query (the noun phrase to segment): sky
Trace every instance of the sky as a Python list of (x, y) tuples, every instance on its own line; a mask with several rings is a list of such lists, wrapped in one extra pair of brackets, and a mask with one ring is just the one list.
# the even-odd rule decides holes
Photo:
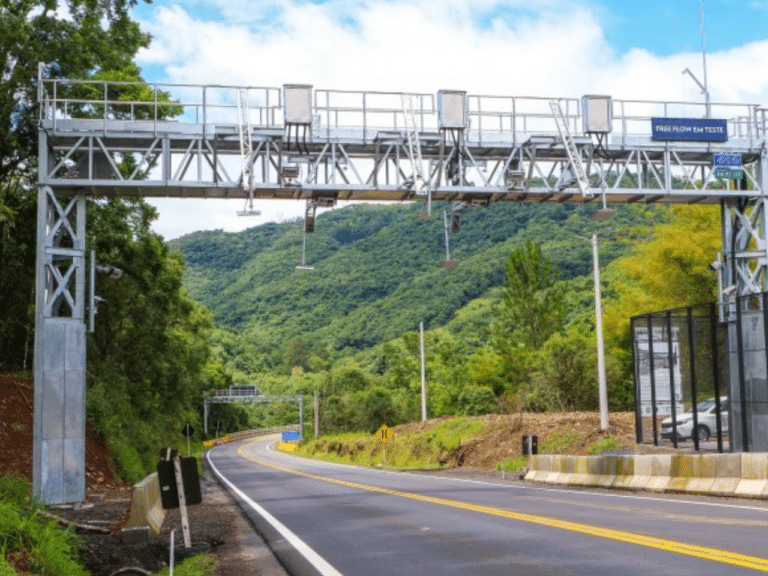
[[(580, 98), (583, 94), (607, 94), (616, 98), (702, 102), (704, 98), (692, 78), (680, 72), (687, 67), (703, 82), (701, 0), (653, 1), (605, 0), (357, 0), (153, 0), (152, 4), (139, 3), (132, 15), (153, 38), (151, 45), (136, 56), (144, 78), (150, 82), (268, 86), (296, 83), (331, 89), (436, 92), (441, 89), (459, 89), (475, 94)], [(708, 85), (712, 101), (768, 105), (768, 0), (703, 0)], [(150, 199), (160, 212), (153, 228), (168, 240), (198, 230), (237, 231), (269, 221), (291, 220), (303, 215), (304, 202), (261, 201), (259, 217), (238, 217), (235, 212), (244, 208), (241, 200)]]

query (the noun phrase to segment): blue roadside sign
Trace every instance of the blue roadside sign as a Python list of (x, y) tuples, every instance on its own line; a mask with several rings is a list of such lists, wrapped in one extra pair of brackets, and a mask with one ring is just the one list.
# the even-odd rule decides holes
[(741, 154), (733, 153), (717, 153), (713, 155), (714, 174), (716, 178), (727, 179), (740, 180), (744, 178), (743, 159)]
[(282, 433), (282, 441), (287, 442), (294, 442), (300, 440), (300, 436), (299, 432), (295, 431), (286, 431)]
[(743, 163), (742, 155), (737, 153), (714, 153), (713, 156), (713, 162), (714, 166), (719, 167), (741, 167)]
[(727, 128), (727, 120), (723, 119), (677, 118), (651, 118), (652, 126), (652, 139), (656, 140), (677, 141), (697, 141), (724, 142), (728, 141)]

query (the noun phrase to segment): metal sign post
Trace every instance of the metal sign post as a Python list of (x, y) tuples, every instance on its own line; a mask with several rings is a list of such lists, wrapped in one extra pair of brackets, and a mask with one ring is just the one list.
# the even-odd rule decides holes
[(175, 475), (178, 488), (178, 495), (184, 543), (186, 548), (191, 548), (191, 538), (188, 517), (186, 500), (184, 486), (181, 469), (181, 464), (178, 456), (173, 459)]

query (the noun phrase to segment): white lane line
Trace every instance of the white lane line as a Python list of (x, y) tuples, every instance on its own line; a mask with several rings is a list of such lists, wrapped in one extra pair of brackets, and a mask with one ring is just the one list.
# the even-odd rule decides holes
[(273, 454), (286, 459), (299, 458), (315, 464), (320, 464), (329, 467), (343, 467), (362, 471), (399, 476), (411, 476), (421, 478), (430, 477), (454, 482), (478, 484), (495, 487), (506, 488), (516, 490), (533, 490), (568, 494), (577, 490), (582, 494), (596, 497), (638, 500), (645, 500), (655, 502), (675, 503), (722, 508), (747, 510), (768, 513), (768, 508), (759, 506), (751, 506), (670, 498), (663, 498), (630, 494), (616, 494), (587, 490), (581, 490), (576, 486), (570, 490), (551, 488), (527, 484), (523, 486), (511, 484), (502, 484), (479, 480), (474, 480), (437, 475), (431, 476), (400, 471), (390, 471), (360, 466), (312, 459), (273, 450), (273, 445), (268, 445), (267, 450)]
[(323, 576), (344, 576), (332, 566), (289, 529), (266, 510), (250, 498), (238, 488), (219, 471), (213, 463), (210, 456), (211, 450), (205, 453), (209, 463), (214, 472), (241, 498), (278, 531), (282, 537), (286, 540)]

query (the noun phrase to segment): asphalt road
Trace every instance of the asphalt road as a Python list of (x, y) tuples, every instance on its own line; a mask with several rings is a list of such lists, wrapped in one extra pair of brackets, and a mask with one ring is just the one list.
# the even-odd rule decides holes
[(575, 489), (555, 489), (523, 482), (487, 482), (378, 470), (320, 462), (273, 451), (274, 438), (219, 446), (207, 454), (213, 467), (237, 498), (290, 574), (335, 576), (476, 575), (604, 575), (733, 576), (768, 571), (768, 506), (762, 501), (667, 496), (639, 493)]

